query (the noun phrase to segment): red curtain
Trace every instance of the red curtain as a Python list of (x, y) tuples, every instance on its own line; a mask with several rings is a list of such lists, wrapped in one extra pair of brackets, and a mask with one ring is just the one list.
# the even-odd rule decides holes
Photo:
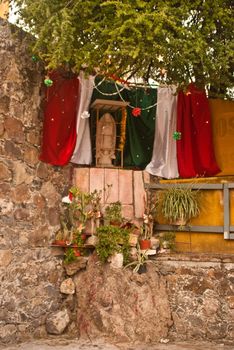
[(177, 131), (181, 133), (181, 140), (177, 140), (177, 156), (179, 175), (183, 178), (187, 178), (201, 176), (212, 176), (220, 172), (220, 170), (216, 162), (214, 153), (212, 135), (211, 118), (208, 101), (205, 92), (198, 89), (192, 84), (190, 84), (186, 93), (180, 91), (178, 95), (177, 112)]
[(49, 78), (53, 80), (53, 85), (47, 88), (47, 95), (44, 113), (43, 134), (41, 152), (39, 159), (45, 162), (53, 165), (62, 166), (67, 164), (72, 156), (76, 141), (76, 120), (78, 104), (79, 90), (79, 82), (78, 77), (66, 78), (57, 72), (51, 74)]

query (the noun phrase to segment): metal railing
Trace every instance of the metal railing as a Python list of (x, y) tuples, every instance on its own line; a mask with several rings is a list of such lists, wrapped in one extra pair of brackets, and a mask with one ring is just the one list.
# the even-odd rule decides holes
[[(223, 215), (224, 221), (222, 226), (214, 225), (216, 226), (206, 225), (187, 225), (179, 228), (175, 225), (156, 224), (154, 227), (156, 231), (184, 231), (208, 233), (223, 233), (224, 239), (229, 240), (234, 239), (234, 226), (230, 226), (230, 189), (234, 189), (234, 183), (216, 183), (218, 184), (210, 183), (193, 183), (192, 189), (203, 190), (223, 190)], [(145, 184), (145, 189), (152, 190), (161, 190), (175, 186), (175, 183), (168, 184), (163, 183), (159, 184)], [(181, 183), (177, 183), (180, 188), (191, 186), (191, 184)]]

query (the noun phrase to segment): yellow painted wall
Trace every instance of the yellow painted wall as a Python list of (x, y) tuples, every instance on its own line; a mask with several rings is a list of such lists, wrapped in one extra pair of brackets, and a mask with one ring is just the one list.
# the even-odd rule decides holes
[(215, 153), (217, 162), (219, 166), (222, 171), (217, 176), (230, 175), (234, 175), (234, 102), (217, 99), (210, 99), (209, 102), (212, 117), (213, 135)]
[[(163, 183), (179, 182), (200, 183), (211, 183), (234, 182), (234, 102), (217, 99), (209, 101), (212, 119), (213, 135), (214, 148), (217, 162), (222, 171), (215, 177), (209, 178), (176, 180), (172, 181), (166, 180), (160, 182)], [(204, 233), (176, 232), (176, 246), (178, 251), (186, 252), (221, 253), (230, 253), (234, 254), (234, 240), (224, 240), (222, 233)], [(199, 216), (191, 221), (191, 224), (198, 225), (212, 225), (223, 226), (223, 195), (221, 190), (205, 190), (201, 192), (201, 212)], [(230, 191), (230, 224), (234, 226), (234, 189)], [(161, 224), (166, 224), (162, 217), (158, 219)]]
[[(234, 240), (224, 240), (223, 233), (176, 232), (176, 247), (177, 251), (182, 252), (221, 253), (234, 254)], [(196, 218), (192, 219), (190, 223), (197, 226), (205, 225), (218, 226), (223, 226), (223, 195), (222, 190), (201, 190), (200, 194), (201, 206), (201, 214)], [(160, 183), (215, 183), (234, 182), (234, 176), (226, 176), (224, 177), (201, 178), (197, 179), (171, 180), (161, 180)], [(230, 192), (230, 224), (234, 226), (234, 188)], [(169, 224), (161, 217), (158, 218), (159, 224)]]
[(8, 1), (4, 0), (4, 2), (2, 3), (0, 3), (0, 17), (2, 18), (6, 18), (4, 19), (8, 18), (9, 9), (9, 5)]

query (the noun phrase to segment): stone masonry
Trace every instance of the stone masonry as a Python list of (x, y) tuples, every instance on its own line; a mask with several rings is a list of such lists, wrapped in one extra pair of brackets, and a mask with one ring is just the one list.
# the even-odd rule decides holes
[[(43, 80), (44, 72), (40, 63), (33, 63), (29, 49), (30, 39), (22, 33), (14, 34), (14, 29), (5, 21), (0, 19), (0, 212), (0, 343), (15, 343), (31, 337), (48, 337), (48, 333), (54, 335), (64, 333), (69, 338), (76, 337), (95, 339), (104, 337), (111, 341), (157, 341), (171, 339), (203, 339), (234, 344), (234, 264), (233, 257), (206, 258), (202, 257), (157, 256), (145, 275), (133, 274), (131, 270), (112, 270), (109, 265), (101, 266), (94, 255), (90, 259), (80, 258), (76, 264), (63, 268), (61, 252), (50, 245), (59, 226), (59, 206), (71, 183), (71, 166), (60, 168), (41, 163), (38, 158), (42, 125)], [(74, 176), (83, 175), (86, 180), (99, 171), (109, 184), (108, 176), (112, 179), (116, 178), (120, 191), (112, 192), (112, 200), (125, 199), (126, 210), (132, 213), (135, 209), (134, 198), (141, 198), (134, 191), (142, 186), (142, 172), (113, 171), (110, 175), (103, 169), (90, 170), (85, 168), (75, 171)], [(131, 179), (128, 183), (132, 190), (131, 198), (126, 196), (124, 191), (125, 179), (130, 175)], [(142, 214), (142, 200), (134, 214), (139, 218)], [(92, 182), (92, 188), (97, 186)]]
[(5, 342), (21, 339), (29, 335), (38, 336), (45, 334), (44, 325), (46, 316), (51, 312), (60, 309), (64, 298), (59, 292), (59, 287), (63, 274), (61, 258), (53, 256), (55, 252), (50, 248), (50, 244), (58, 227), (59, 221), (58, 208), (63, 193), (69, 186), (70, 168), (66, 167), (61, 169), (53, 167), (38, 161), (42, 120), (41, 105), (42, 100), (41, 96), (43, 73), (40, 63), (32, 63), (29, 47), (29, 40), (23, 33), (13, 34), (14, 28), (0, 18), (0, 167), (0, 339)]

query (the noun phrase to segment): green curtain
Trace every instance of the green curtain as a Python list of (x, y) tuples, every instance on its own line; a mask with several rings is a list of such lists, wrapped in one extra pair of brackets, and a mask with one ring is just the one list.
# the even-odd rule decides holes
[(157, 99), (157, 89), (149, 89), (137, 88), (129, 91), (125, 89), (123, 95), (125, 100), (129, 102), (132, 107), (138, 107), (142, 109), (140, 116), (136, 117), (132, 115), (133, 108), (129, 107), (127, 109), (127, 119), (126, 142), (124, 152), (124, 167), (136, 167), (142, 169), (144, 169), (149, 162), (151, 161), (155, 131), (155, 127), (156, 107), (148, 109), (148, 107), (155, 104)]
[[(96, 89), (95, 88), (93, 93), (91, 103), (97, 99), (122, 100), (129, 102), (132, 107), (138, 107), (142, 109), (140, 117), (133, 117), (132, 112), (133, 108), (127, 106), (127, 117), (126, 140), (124, 151), (124, 168), (133, 168), (144, 169), (151, 160), (154, 140), (155, 128), (156, 107), (148, 109), (148, 107), (155, 104), (157, 100), (157, 89), (131, 88), (130, 90), (126, 89), (120, 92), (121, 96), (120, 98), (119, 94), (111, 95), (102, 95), (105, 94), (109, 94), (116, 93), (116, 87), (113, 82), (105, 81), (97, 87), (101, 92)], [(101, 78), (95, 80), (95, 84), (97, 85)]]

